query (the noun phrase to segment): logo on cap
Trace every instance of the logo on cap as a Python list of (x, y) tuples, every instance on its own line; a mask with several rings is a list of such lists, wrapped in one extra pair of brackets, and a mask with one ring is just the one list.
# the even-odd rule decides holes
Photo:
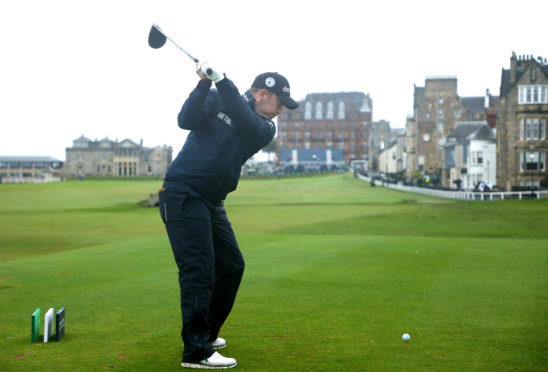
[(276, 83), (275, 79), (272, 77), (267, 77), (265, 80), (265, 85), (270, 88), (274, 87)]

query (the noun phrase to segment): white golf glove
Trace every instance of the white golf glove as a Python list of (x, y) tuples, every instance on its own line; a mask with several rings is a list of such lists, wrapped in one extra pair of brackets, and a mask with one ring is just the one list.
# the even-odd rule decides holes
[(207, 62), (202, 62), (199, 66), (200, 71), (210, 80), (211, 80), (216, 83), (224, 79), (225, 77), (223, 73), (221, 73), (213, 67)]

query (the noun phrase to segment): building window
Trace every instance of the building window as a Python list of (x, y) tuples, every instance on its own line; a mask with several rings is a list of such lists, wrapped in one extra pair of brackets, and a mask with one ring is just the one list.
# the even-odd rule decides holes
[(326, 118), (329, 120), (333, 120), (334, 118), (334, 106), (333, 102), (329, 101), (327, 105), (327, 111)]
[(546, 137), (546, 118), (520, 118), (520, 140), (544, 140)]
[(520, 171), (545, 171), (545, 164), (546, 152), (520, 152)]
[(311, 109), (312, 111), (312, 106), (310, 102), (307, 102), (305, 105), (305, 120), (311, 120), (312, 118)]
[(322, 113), (323, 109), (322, 108), (322, 104), (321, 102), (317, 102), (316, 105), (316, 110), (315, 117), (317, 120), (321, 120), (323, 117)]
[(345, 118), (345, 106), (344, 102), (340, 102), (338, 106), (338, 119), (340, 120), (344, 120)]
[(548, 103), (548, 85), (522, 85), (518, 87), (518, 104), (544, 104)]

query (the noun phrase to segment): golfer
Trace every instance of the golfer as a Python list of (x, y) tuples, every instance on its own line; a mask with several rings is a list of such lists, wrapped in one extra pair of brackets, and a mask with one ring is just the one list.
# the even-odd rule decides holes
[[(232, 309), (244, 270), (244, 261), (223, 204), (228, 193), (236, 189), (243, 163), (273, 140), (276, 125), (271, 121), (286, 107), (293, 110), (299, 106), (290, 96), (290, 88), (287, 79), (278, 73), (271, 72), (258, 75), (250, 89), (241, 95), (233, 82), (206, 62), (197, 64), (197, 74), (201, 79), (184, 104), (178, 116), (179, 127), (190, 131), (183, 147), (167, 171), (159, 199), (161, 216), (165, 225), (179, 273), (179, 278), (182, 318), (182, 336), (184, 347), (181, 366), (191, 368), (230, 368), (236, 366), (236, 359), (227, 358), (215, 351), (226, 346), (225, 340), (218, 337), (220, 329)], [(213, 81), (217, 89), (211, 89)]]

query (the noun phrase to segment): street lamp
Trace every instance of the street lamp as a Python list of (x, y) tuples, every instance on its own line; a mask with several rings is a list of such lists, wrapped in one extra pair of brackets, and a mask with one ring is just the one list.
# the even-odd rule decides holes
[(535, 197), (534, 196), (534, 185), (533, 183), (534, 171), (536, 167), (536, 165), (534, 168), (534, 163), (535, 155), (532, 151), (529, 156), (530, 160), (531, 178), (531, 198)]

